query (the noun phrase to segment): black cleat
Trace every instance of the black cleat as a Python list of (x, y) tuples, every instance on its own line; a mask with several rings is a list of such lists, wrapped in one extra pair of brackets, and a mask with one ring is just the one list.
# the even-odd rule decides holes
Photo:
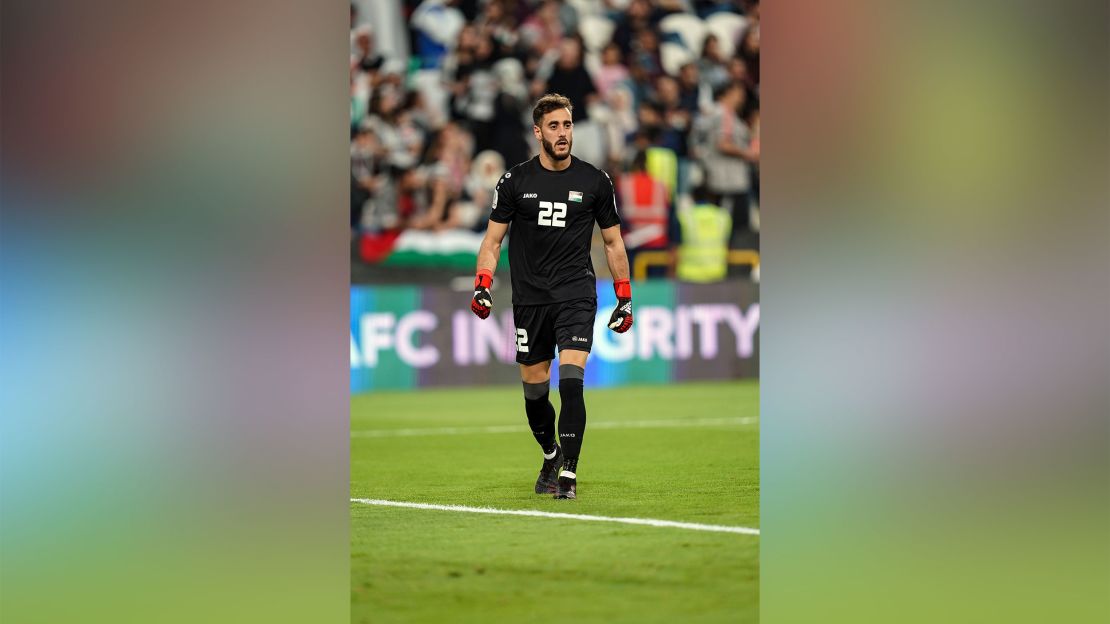
[(549, 460), (545, 459), (542, 466), (537, 480), (535, 486), (535, 493), (540, 494), (551, 494), (556, 492), (557, 486), (558, 474), (563, 464), (564, 456), (561, 448), (557, 446), (555, 457)]
[(566, 477), (559, 476), (554, 496), (555, 499), (576, 499), (576, 478)]

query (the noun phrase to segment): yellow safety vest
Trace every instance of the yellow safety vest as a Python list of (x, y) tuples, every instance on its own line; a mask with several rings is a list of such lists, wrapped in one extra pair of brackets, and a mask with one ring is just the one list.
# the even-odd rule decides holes
[(688, 210), (680, 211), (678, 217), (682, 234), (682, 243), (679, 248), (678, 262), (676, 271), (678, 279), (691, 282), (710, 282), (723, 280), (727, 274), (728, 242), (731, 230), (731, 216), (718, 206), (710, 204), (698, 204)]
[(655, 179), (663, 183), (667, 191), (667, 197), (668, 201), (672, 199), (677, 185), (678, 169), (678, 160), (674, 151), (668, 148), (660, 147), (650, 147), (645, 150), (646, 160), (646, 171)]

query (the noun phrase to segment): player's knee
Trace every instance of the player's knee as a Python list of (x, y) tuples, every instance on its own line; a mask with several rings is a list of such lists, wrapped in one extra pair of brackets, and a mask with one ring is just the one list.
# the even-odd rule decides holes
[(584, 369), (590, 352), (574, 349), (568, 349), (559, 352), (560, 366), (560, 370), (563, 365), (571, 365)]
[(580, 383), (586, 379), (586, 371), (587, 370), (576, 364), (559, 364), (558, 369), (559, 383), (562, 383), (562, 380), (576, 380)]
[(523, 382), (524, 395), (526, 400), (539, 400), (544, 399), (548, 396), (550, 387), (550, 379), (537, 383)]

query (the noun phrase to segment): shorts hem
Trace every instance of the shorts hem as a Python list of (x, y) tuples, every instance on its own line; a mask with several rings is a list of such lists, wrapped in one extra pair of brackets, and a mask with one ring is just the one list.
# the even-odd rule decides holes
[(583, 351), (587, 353), (591, 353), (591, 349), (589, 347), (575, 346), (559, 346), (558, 348), (560, 352), (566, 350), (570, 350)]

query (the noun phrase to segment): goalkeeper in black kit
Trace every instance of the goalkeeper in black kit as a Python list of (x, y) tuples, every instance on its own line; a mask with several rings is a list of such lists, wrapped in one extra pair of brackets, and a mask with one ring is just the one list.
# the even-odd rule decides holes
[[(545, 457), (534, 489), (537, 494), (553, 494), (556, 499), (576, 499), (577, 470), (586, 422), (583, 388), (585, 367), (592, 344), (594, 321), (597, 312), (596, 283), (590, 251), (594, 222), (600, 227), (618, 302), (608, 322), (610, 330), (625, 333), (633, 324), (628, 262), (621, 234), (613, 184), (607, 173), (571, 155), (573, 140), (572, 105), (566, 97), (550, 93), (539, 99), (533, 110), (533, 133), (541, 148), (538, 156), (512, 167), (497, 183), (488, 228), (478, 255), (472, 311), (482, 319), (488, 318), (494, 302), (489, 291), (505, 234), (511, 230), (509, 252), (517, 357), (521, 373), (528, 424)], [(561, 407), (556, 431), (556, 413), (549, 399), (550, 365), (558, 347)]]

